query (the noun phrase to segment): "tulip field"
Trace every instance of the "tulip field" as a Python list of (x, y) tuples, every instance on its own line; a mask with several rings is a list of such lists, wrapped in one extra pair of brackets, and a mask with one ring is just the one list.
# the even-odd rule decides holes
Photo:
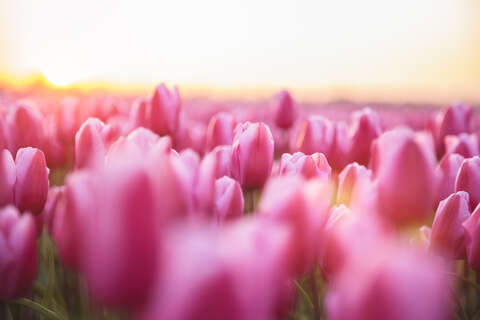
[(0, 91), (0, 319), (19, 319), (250, 320), (404, 320), (480, 319), (480, 116), (473, 107), (459, 103), (444, 106), (337, 103), (302, 103), (284, 89), (268, 99), (254, 101), (238, 100), (182, 99), (179, 89), (159, 84), (148, 97), (113, 93), (59, 93), (52, 89), (40, 91)]

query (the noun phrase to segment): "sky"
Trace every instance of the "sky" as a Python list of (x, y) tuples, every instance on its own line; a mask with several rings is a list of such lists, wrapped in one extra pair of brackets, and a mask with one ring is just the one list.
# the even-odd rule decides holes
[(133, 1), (111, 0), (0, 0), (0, 73), (20, 78), (34, 72), (40, 72), (51, 82), (59, 86), (88, 81), (102, 81), (114, 83), (152, 85), (161, 81), (187, 86), (205, 86), (221, 88), (251, 88), (274, 87), (318, 90), (323, 89), (377, 92), (396, 92), (474, 99), (480, 89), (480, 0), (350, 0), (205, 0)]

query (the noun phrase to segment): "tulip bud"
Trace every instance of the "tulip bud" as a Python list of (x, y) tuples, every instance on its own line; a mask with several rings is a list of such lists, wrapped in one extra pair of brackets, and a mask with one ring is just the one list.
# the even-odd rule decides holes
[(466, 158), (468, 158), (479, 155), (478, 140), (476, 135), (472, 134), (461, 134), (457, 135), (449, 135), (445, 137), (445, 144), (446, 154), (456, 153)]
[(339, 176), (338, 190), (337, 195), (337, 204), (343, 204), (349, 207), (358, 197), (358, 188), (362, 188), (362, 181), (371, 179), (372, 172), (363, 166), (358, 164), (354, 162), (346, 166)]
[(275, 95), (273, 103), (274, 117), (275, 124), (279, 127), (283, 129), (289, 129), (295, 122), (297, 118), (299, 113), (298, 108), (295, 102), (290, 94), (287, 90), (282, 90)]
[(349, 155), (349, 147), (351, 143), (349, 139), (348, 133), (347, 126), (345, 122), (334, 122), (332, 124), (334, 129), (333, 132), (334, 132), (332, 142), (329, 153), (326, 154), (327, 158), (333, 169), (337, 171), (341, 171), (350, 161), (348, 157)]
[(233, 178), (240, 182), (243, 187), (248, 188), (257, 188), (262, 187), (270, 175), (273, 163), (274, 149), (274, 141), (268, 126), (263, 123), (254, 123), (246, 122), (237, 126), (231, 152), (231, 171)]
[(212, 213), (214, 208), (215, 196), (215, 186), (217, 166), (217, 159), (214, 153), (208, 153), (202, 160), (199, 167), (194, 193), (194, 200), (196, 205), (196, 209), (204, 213)]
[(468, 193), (461, 191), (451, 195), (446, 199), (440, 202), (439, 206), (436, 212), (432, 227), (430, 242), (430, 248), (435, 251), (452, 258), (458, 259), (462, 259), (466, 256), (465, 247), (465, 232), (462, 224), (469, 218), (470, 214), (468, 201), (469, 201)]
[(177, 87), (175, 87), (170, 91), (163, 83), (156, 87), (156, 89), (148, 107), (147, 115), (151, 123), (151, 129), (155, 132), (160, 135), (174, 134), (177, 130), (179, 122), (179, 115), (181, 104), (180, 96)]
[(455, 183), (457, 175), (464, 158), (460, 155), (453, 153), (455, 154), (446, 154), (441, 160), (438, 164), (436, 170), (439, 178), (439, 182), (436, 203), (438, 204), (442, 200), (446, 198), (451, 194), (455, 192)]
[(233, 220), (241, 217), (243, 213), (244, 207), (244, 200), (242, 190), (240, 185), (237, 181), (225, 176), (221, 178), (216, 180), (215, 187), (215, 207), (214, 214), (216, 221), (220, 224), (226, 221)]
[(44, 209), (42, 213), (44, 224), (51, 235), (53, 235), (53, 229), (55, 218), (56, 213), (61, 204), (59, 204), (63, 201), (64, 197), (64, 186), (60, 187), (56, 186), (51, 188), (50, 187), (48, 194), (46, 203)]
[(16, 177), (16, 172), (15, 163), (10, 152), (5, 149), (1, 152), (0, 159), (0, 206), (2, 207), (8, 204), (13, 203), (14, 197), (14, 188)]
[(221, 178), (224, 176), (230, 176), (231, 172), (230, 168), (231, 166), (231, 146), (217, 146), (212, 152), (217, 158), (217, 164), (216, 179)]
[(36, 147), (38, 148), (42, 146), (44, 141), (44, 130), (42, 122), (42, 115), (35, 110), (29, 107), (23, 105), (19, 105), (10, 113), (8, 119), (10, 131), (10, 137), (12, 144), (12, 153), (16, 153), (17, 150), (23, 147)]
[(462, 133), (468, 133), (471, 129), (471, 123), (472, 109), (468, 106), (460, 104), (456, 104), (439, 113), (429, 122), (429, 128), (432, 133), (436, 143), (437, 155), (441, 156), (444, 152), (444, 138), (448, 135), (456, 135)]
[(325, 156), (321, 153), (317, 153), (310, 155), (305, 155), (301, 152), (297, 152), (293, 154), (286, 153), (282, 155), (280, 162), (280, 167), (279, 172), (281, 175), (292, 174), (300, 174), (307, 179), (320, 177), (331, 178), (331, 168)]
[(389, 221), (397, 225), (405, 225), (411, 223), (424, 221), (432, 212), (437, 189), (437, 183), (434, 164), (427, 150), (416, 140), (413, 132), (406, 129), (397, 129), (382, 134), (374, 144), (372, 159), (372, 166), (378, 189), (378, 209), (380, 214)]
[(141, 99), (134, 104), (131, 110), (130, 115), (131, 127), (133, 130), (139, 127), (149, 128), (151, 126), (150, 125), (147, 112), (148, 112), (149, 105), (149, 101), (145, 99)]
[(207, 150), (213, 150), (216, 146), (225, 145), (231, 145), (232, 143), (234, 130), (236, 125), (236, 121), (234, 117), (229, 114), (224, 112), (220, 112), (212, 117), (209, 122), (206, 133), (206, 146)]
[(46, 165), (46, 160), (42, 151), (38, 149), (29, 147), (20, 149), (17, 153), (15, 162), (16, 168), (16, 178), (14, 190), (14, 197), (17, 208), (21, 211), (29, 211), (36, 215), (42, 212), (47, 198), (49, 186), (49, 179), (48, 181), (49, 170)]
[(29, 291), (35, 279), (37, 270), (37, 257), (36, 232), (34, 218), (28, 213), (21, 215), (15, 207), (8, 206), (0, 210), (0, 284), (0, 301), (12, 299), (28, 294)]
[(457, 177), (455, 183), (455, 191), (465, 191), (469, 193), (470, 199), (469, 203), (470, 205), (470, 210), (474, 209), (480, 201), (480, 157), (476, 156), (469, 159), (465, 159), (462, 163), (458, 172)]
[(335, 136), (335, 129), (328, 119), (320, 116), (311, 116), (302, 125), (295, 141), (294, 149), (302, 152), (306, 154), (311, 154), (318, 152), (325, 154), (328, 156)]
[(104, 160), (106, 149), (105, 142), (103, 137), (104, 123), (98, 119), (94, 118), (88, 118), (81, 126), (75, 136), (75, 166), (77, 169), (88, 168), (94, 168), (102, 164)]
[(350, 142), (349, 159), (363, 165), (368, 165), (370, 157), (370, 148), (373, 141), (381, 134), (380, 121), (377, 113), (368, 108), (363, 109), (353, 113), (353, 121), (352, 126), (350, 129), (351, 140)]

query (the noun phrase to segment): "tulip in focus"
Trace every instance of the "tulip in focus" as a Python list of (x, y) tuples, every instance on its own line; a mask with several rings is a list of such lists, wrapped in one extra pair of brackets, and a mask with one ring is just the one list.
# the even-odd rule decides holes
[(331, 168), (325, 156), (321, 153), (317, 153), (310, 155), (306, 155), (300, 152), (295, 152), (297, 153), (291, 154), (287, 153), (283, 154), (280, 161), (280, 165), (279, 172), (281, 175), (292, 174), (298, 174), (302, 175), (305, 179), (324, 177), (328, 179), (331, 175)]
[(27, 148), (18, 149), (15, 162), (16, 170), (16, 177), (14, 193), (15, 204), (20, 211), (29, 211), (36, 215), (41, 213), (45, 205), (47, 198), (49, 186), (49, 179), (48, 181), (49, 170), (46, 165), (46, 160), (42, 151), (38, 149), (29, 147)]
[(455, 259), (462, 259), (466, 256), (465, 247), (465, 243), (466, 239), (463, 224), (470, 216), (469, 205), (469, 198), (468, 193), (461, 191), (451, 195), (446, 199), (440, 202), (433, 222), (430, 239), (430, 248), (434, 251)]
[(428, 149), (416, 140), (415, 135), (412, 131), (405, 129), (397, 129), (382, 134), (375, 142), (373, 147), (372, 166), (378, 189), (378, 212), (382, 217), (396, 225), (407, 225), (411, 223), (422, 222), (432, 213), (435, 198), (437, 194), (437, 178), (432, 156)]
[(20, 214), (16, 208), (12, 206), (8, 206), (0, 209), (0, 284), (0, 301), (3, 301), (20, 297), (28, 294), (36, 277), (37, 267), (37, 256), (36, 233), (34, 218), (28, 213)]
[(216, 180), (215, 187), (215, 203), (214, 216), (217, 222), (219, 223), (236, 219), (241, 218), (243, 213), (244, 207), (244, 200), (242, 190), (240, 185), (237, 181), (226, 176), (224, 176), (221, 178)]
[(181, 100), (177, 86), (170, 90), (163, 83), (156, 87), (154, 94), (150, 101), (147, 111), (147, 118), (149, 119), (152, 130), (161, 136), (174, 134), (177, 130), (179, 123), (179, 115), (181, 104)]
[(273, 163), (274, 149), (274, 143), (272, 135), (268, 126), (263, 123), (253, 123), (248, 122), (237, 125), (235, 135), (231, 151), (231, 169), (232, 177), (236, 179), (245, 188), (259, 188), (263, 186), (271, 173)]

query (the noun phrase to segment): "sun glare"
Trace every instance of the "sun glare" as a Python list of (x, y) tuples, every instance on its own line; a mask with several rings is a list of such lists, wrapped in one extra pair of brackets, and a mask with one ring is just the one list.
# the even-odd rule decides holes
[(54, 86), (59, 87), (63, 87), (68, 86), (73, 84), (78, 80), (71, 76), (66, 73), (65, 73), (58, 71), (49, 70), (45, 70), (41, 72), (45, 78), (48, 82)]

